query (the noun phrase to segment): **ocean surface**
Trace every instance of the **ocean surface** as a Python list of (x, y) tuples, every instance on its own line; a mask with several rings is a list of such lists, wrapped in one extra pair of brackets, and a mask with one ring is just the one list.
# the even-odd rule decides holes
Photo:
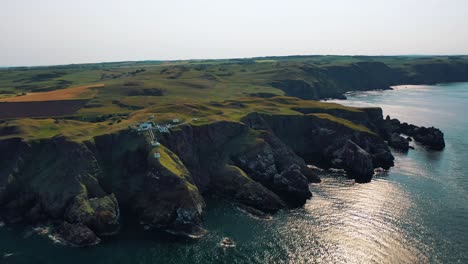
[[(468, 263), (468, 174), (466, 169), (468, 162), (468, 82), (430, 86), (399, 86), (395, 90), (363, 92), (348, 95), (348, 100), (339, 102), (346, 105), (369, 106), (382, 106), (384, 114), (418, 125), (440, 127), (445, 134), (446, 148), (440, 152), (429, 151), (418, 145), (407, 154), (395, 152), (396, 166), (387, 173), (378, 176), (369, 184), (356, 184), (344, 178), (331, 175), (324, 178), (322, 183), (310, 185), (314, 197), (302, 208), (281, 212), (268, 221), (253, 218), (237, 209), (230, 203), (216, 199), (207, 199), (208, 207), (204, 225), (211, 233), (199, 240), (178, 239), (163, 233), (146, 232), (135, 229), (123, 229), (120, 235), (106, 239), (100, 245), (90, 248), (70, 248), (55, 244), (45, 237), (31, 234), (31, 227), (15, 226), (0, 227), (0, 263), (205, 263)], [(229, 237), (237, 243), (235, 248), (221, 248), (218, 243), (225, 237)]]

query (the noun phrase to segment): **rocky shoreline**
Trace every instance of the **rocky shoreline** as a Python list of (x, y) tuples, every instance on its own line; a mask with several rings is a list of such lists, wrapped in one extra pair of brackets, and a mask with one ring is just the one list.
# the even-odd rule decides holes
[(240, 122), (230, 121), (221, 121), (200, 125), (183, 125), (167, 134), (159, 134), (161, 159), (154, 159), (149, 138), (135, 131), (125, 130), (110, 134), (98, 136), (84, 142), (75, 142), (60, 136), (42, 140), (28, 141), (17, 137), (0, 141), (0, 214), (5, 222), (22, 222), (33, 224), (49, 223), (57, 237), (74, 246), (89, 246), (100, 242), (99, 237), (116, 233), (120, 227), (121, 208), (135, 216), (143, 229), (162, 229), (174, 234), (197, 238), (206, 234), (207, 230), (203, 229), (203, 213), (206, 207), (203, 196), (207, 194), (216, 194), (240, 204), (240, 208), (254, 215), (265, 218), (281, 209), (302, 206), (312, 195), (309, 189), (309, 182), (320, 182), (320, 169), (343, 169), (348, 177), (359, 183), (371, 182), (375, 169), (390, 169), (394, 164), (394, 158), (389, 147), (404, 151), (409, 150), (409, 140), (414, 140), (433, 150), (442, 150), (445, 145), (442, 132), (435, 128), (417, 127), (388, 117), (384, 119), (380, 108), (358, 108), (354, 111), (306, 108), (297, 110), (303, 115), (271, 114), (253, 112), (243, 117)]

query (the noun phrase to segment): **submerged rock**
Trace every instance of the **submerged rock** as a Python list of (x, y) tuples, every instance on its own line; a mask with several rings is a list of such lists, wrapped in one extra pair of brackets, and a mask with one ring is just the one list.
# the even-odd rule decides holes
[(71, 224), (67, 222), (63, 222), (56, 230), (58, 237), (68, 244), (74, 246), (80, 247), (91, 246), (99, 243), (100, 239), (96, 236), (94, 232), (86, 226), (80, 223), (78, 224)]
[(219, 245), (224, 248), (231, 248), (236, 246), (236, 244), (231, 238), (225, 237), (220, 241)]
[(41, 236), (45, 236), (49, 234), (50, 232), (50, 227), (48, 226), (37, 226), (32, 229), (32, 233), (33, 232), (38, 235)]
[(176, 236), (179, 236), (193, 239), (197, 239), (201, 238), (207, 234), (208, 234), (208, 231), (199, 226), (195, 226), (191, 225), (189, 229), (185, 228), (181, 229), (182, 228), (174, 229), (167, 229), (165, 230), (166, 232)]
[(238, 204), (237, 208), (242, 211), (248, 214), (254, 218), (264, 220), (271, 220), (272, 218), (273, 217), (269, 214), (246, 205), (240, 204)]

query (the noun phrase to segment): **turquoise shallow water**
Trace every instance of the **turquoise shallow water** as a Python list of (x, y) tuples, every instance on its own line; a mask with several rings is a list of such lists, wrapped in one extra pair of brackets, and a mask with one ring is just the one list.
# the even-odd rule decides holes
[[(339, 102), (350, 105), (382, 106), (386, 114), (417, 125), (433, 125), (441, 128), (445, 133), (447, 148), (441, 152), (433, 152), (416, 145), (416, 149), (407, 154), (395, 153), (397, 165), (384, 175), (380, 175), (369, 184), (356, 184), (343, 178), (331, 176), (324, 178), (322, 183), (310, 185), (314, 196), (303, 208), (278, 213), (271, 221), (258, 220), (250, 217), (226, 202), (211, 199), (207, 200), (209, 207), (205, 219), (205, 226), (211, 233), (199, 240), (178, 239), (161, 233), (146, 233), (139, 230), (125, 229), (118, 235), (93, 248), (75, 249), (53, 244), (46, 238), (29, 234), (29, 227), (9, 226), (0, 228), (0, 263), (468, 263), (468, 175), (464, 167), (468, 164), (468, 83), (432, 86), (404, 86), (392, 91), (377, 91), (349, 94), (349, 100)], [(224, 249), (217, 246), (223, 237), (231, 237), (237, 244), (236, 248)]]

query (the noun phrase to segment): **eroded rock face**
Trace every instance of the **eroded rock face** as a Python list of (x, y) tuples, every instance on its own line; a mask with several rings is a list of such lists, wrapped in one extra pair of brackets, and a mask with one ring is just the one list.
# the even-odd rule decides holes
[(15, 176), (19, 173), (24, 164), (26, 154), (24, 149), (28, 149), (19, 137), (0, 141), (0, 198), (0, 206), (4, 206), (6, 202), (11, 202), (11, 197), (16, 193), (16, 189), (15, 183), (17, 180)]
[[(255, 129), (267, 130), (273, 133), (293, 151), (306, 159), (310, 163), (326, 168), (337, 166), (332, 162), (336, 157), (335, 152), (341, 149), (346, 145), (349, 140), (369, 154), (374, 168), (381, 168), (388, 169), (394, 165), (394, 158), (389, 148), (382, 138), (375, 132), (370, 131), (368, 132), (354, 129), (347, 126), (313, 114), (309, 115), (296, 115), (292, 116), (284, 115), (271, 115), (252, 113), (245, 117), (243, 120), (246, 124)], [(376, 111), (374, 115), (378, 115), (380, 111)], [(366, 122), (372, 122), (370, 117)], [(347, 116), (351, 119), (351, 113)], [(379, 119), (373, 116), (372, 119)], [(370, 177), (367, 174), (364, 178)]]
[(201, 219), (205, 206), (204, 200), (196, 186), (191, 183), (187, 178), (190, 174), (178, 160), (173, 162), (182, 169), (181, 174), (166, 167), (164, 162), (156, 161), (155, 167), (145, 176), (144, 183), (140, 190), (133, 194), (135, 212), (140, 216), (140, 222), (151, 227), (164, 229), (179, 235), (193, 236), (197, 236), (202, 232)]
[(56, 137), (52, 139), (29, 143), (18, 139), (0, 142), (0, 151), (13, 154), (7, 160), (10, 166), (3, 167), (0, 171), (0, 178), (7, 178), (7, 184), (4, 188), (5, 192), (4, 201), (7, 205), (0, 207), (11, 221), (22, 220), (33, 224), (53, 219), (66, 220), (73, 224), (82, 224), (93, 230), (93, 233), (103, 234), (115, 232), (119, 228), (118, 215), (118, 202), (112, 194), (107, 194), (101, 187), (98, 181), (102, 176), (102, 172), (94, 155), (85, 145), (69, 141), (62, 137)]
[[(177, 155), (163, 146), (153, 149), (149, 141), (145, 137), (134, 132), (128, 131), (113, 135), (95, 139), (99, 157), (106, 176), (102, 181), (106, 188), (113, 191), (120, 203), (131, 211), (142, 225), (152, 228), (160, 228), (180, 235), (197, 236), (201, 231), (201, 218), (205, 207), (205, 203), (190, 173)], [(153, 155), (157, 151), (160, 155), (160, 159), (155, 159)]]
[(284, 196), (284, 199), (289, 201), (294, 205), (298, 206), (303, 204), (302, 200), (306, 200), (312, 197), (312, 195), (308, 187), (308, 183), (307, 178), (302, 172), (300, 167), (296, 164), (292, 164), (291, 166), (281, 171), (281, 173), (274, 176), (273, 183), (278, 192)]
[(74, 198), (72, 203), (67, 209), (65, 215), (65, 219), (71, 223), (83, 223), (90, 227), (98, 234), (113, 234), (117, 232), (120, 226), (119, 221), (120, 210), (119, 207), (118, 202), (114, 194), (112, 194), (107, 196), (88, 199), (82, 196), (78, 196)]
[[(431, 84), (449, 82), (462, 82), (468, 80), (468, 66), (463, 62), (451, 63), (442, 62), (432, 63), (414, 64), (409, 66), (412, 70), (403, 70), (394, 68), (381, 62), (371, 61), (361, 61), (363, 62), (352, 63), (348, 65), (333, 65), (320, 67), (312, 65), (302, 65), (295, 70), (293, 74), (289, 75), (282, 71), (277, 72), (276, 81), (269, 85), (283, 90), (287, 95), (307, 99), (343, 98), (345, 93), (349, 91), (359, 91), (381, 89), (391, 89), (390, 86), (401, 84)], [(320, 81), (307, 83), (298, 76), (304, 76), (303, 79), (314, 78)]]
[(203, 191), (209, 187), (211, 171), (216, 171), (224, 166), (224, 164), (218, 164), (221, 153), (225, 145), (234, 139), (239, 137), (247, 132), (248, 128), (241, 123), (222, 121), (207, 125), (193, 127), (188, 125), (182, 126), (178, 131), (174, 131), (170, 134), (162, 134), (158, 136), (161, 143), (176, 154), (184, 164), (190, 172), (194, 181), (198, 188)]
[(301, 173), (307, 178), (308, 182), (312, 183), (316, 183), (320, 182), (320, 178), (313, 170), (309, 168), (304, 160), (296, 154), (293, 150), (280, 140), (277, 136), (269, 132), (265, 132), (261, 134), (261, 138), (265, 140), (266, 143), (270, 145), (275, 160), (275, 164), (278, 170), (281, 171), (288, 169), (295, 164), (299, 168)]
[(388, 144), (392, 147), (398, 150), (400, 150), (406, 152), (409, 150), (409, 141), (405, 138), (396, 133), (392, 133), (388, 141)]
[[(268, 132), (257, 133), (242, 123), (225, 121), (203, 126), (184, 126), (168, 135), (162, 135), (161, 142), (176, 153), (194, 176), (195, 181), (201, 188), (220, 193), (224, 193), (237, 200), (252, 207), (269, 212), (275, 211), (283, 207), (285, 202), (295, 206), (304, 204), (307, 199), (311, 197), (308, 187), (308, 180), (318, 182), (319, 178), (308, 169), (303, 159), (298, 156), (286, 145), (273, 134)], [(300, 168), (297, 174), (281, 172), (289, 169), (292, 165), (296, 165)], [(248, 192), (226, 186), (226, 181), (235, 186), (248, 187)], [(234, 183), (227, 176), (242, 180), (238, 183)], [(253, 195), (254, 190), (259, 194)], [(267, 204), (262, 206), (262, 201)]]
[(74, 245), (81, 246), (92, 244), (98, 240), (97, 236), (114, 234), (119, 230), (120, 207), (122, 203), (141, 220), (155, 227), (178, 230), (188, 234), (195, 230), (200, 235), (201, 217), (205, 204), (189, 173), (179, 159), (168, 150), (161, 152), (162, 160), (154, 160), (151, 150), (151, 146), (145, 138), (135, 133), (124, 131), (120, 133), (103, 136), (85, 144), (69, 141), (65, 138), (60, 137), (29, 143), (19, 139), (0, 141), (0, 153), (12, 153), (9, 157), (2, 160), (6, 164), (0, 171), (0, 209), (7, 220), (11, 222), (22, 221), (35, 224), (52, 219), (65, 222), (58, 230), (62, 239)]
[(370, 182), (372, 178), (374, 172), (374, 168), (371, 155), (352, 141), (348, 140), (342, 148), (337, 150), (333, 154), (334, 158), (332, 162), (336, 168), (345, 169), (349, 177), (355, 179), (359, 183), (363, 183)]
[(235, 157), (234, 158), (236, 164), (250, 175), (254, 180), (267, 184), (272, 183), (274, 177), (278, 172), (276, 167), (275, 162), (274, 156), (271, 148), (266, 142), (261, 142), (253, 147)]
[(296, 206), (304, 204), (306, 200), (312, 196), (308, 187), (308, 181), (306, 176), (302, 173), (300, 165), (290, 161), (288, 166), (284, 163), (278, 166), (271, 146), (265, 142), (261, 142), (256, 146), (243, 153), (240, 154), (233, 159), (235, 163), (254, 179), (270, 189), (291, 205)]
[(217, 175), (213, 175), (211, 190), (216, 193), (223, 196), (233, 198), (240, 203), (264, 212), (273, 213), (281, 209), (286, 207), (285, 203), (274, 193), (259, 183), (250, 178), (243, 170), (236, 166), (231, 165), (227, 165)]
[(292, 96), (304, 99), (310, 99), (317, 100), (319, 99), (319, 95), (317, 89), (313, 88), (310, 84), (305, 81), (301, 80), (281, 80), (271, 83), (271, 86), (283, 90), (287, 95)]

